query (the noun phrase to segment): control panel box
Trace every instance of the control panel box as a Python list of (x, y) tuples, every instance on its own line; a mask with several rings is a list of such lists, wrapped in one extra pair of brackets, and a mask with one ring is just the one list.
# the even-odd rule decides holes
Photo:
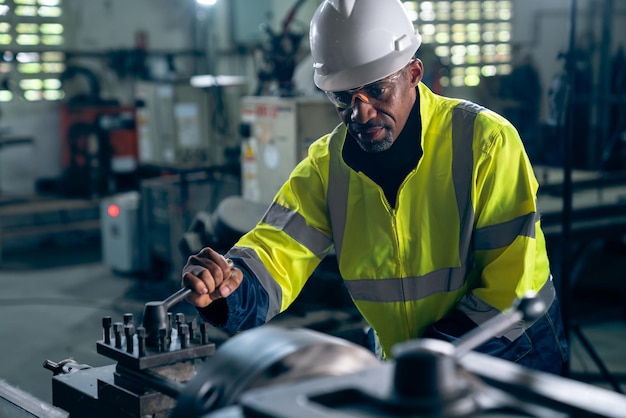
[(309, 145), (322, 136), (330, 132), (341, 122), (332, 104), (324, 97), (297, 97), (291, 98), (266, 96), (251, 96), (242, 98), (242, 114), (241, 118), (243, 137), (241, 154), (242, 178), (242, 194), (244, 198), (261, 203), (271, 203), (275, 194), (286, 180), (293, 169), (306, 156)]

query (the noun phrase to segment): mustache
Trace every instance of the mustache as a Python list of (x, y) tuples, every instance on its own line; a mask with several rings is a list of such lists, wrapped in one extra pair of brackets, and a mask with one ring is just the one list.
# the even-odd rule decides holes
[(349, 130), (357, 134), (362, 133), (374, 128), (385, 128), (385, 125), (382, 123), (371, 122), (363, 124), (356, 122), (350, 122), (348, 125)]

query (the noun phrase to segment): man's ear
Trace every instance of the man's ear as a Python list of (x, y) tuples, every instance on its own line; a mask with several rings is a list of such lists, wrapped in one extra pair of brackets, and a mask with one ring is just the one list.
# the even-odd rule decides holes
[(409, 72), (410, 82), (413, 86), (417, 86), (417, 85), (422, 79), (424, 75), (424, 69), (423, 64), (421, 60), (416, 58), (414, 61), (409, 64)]

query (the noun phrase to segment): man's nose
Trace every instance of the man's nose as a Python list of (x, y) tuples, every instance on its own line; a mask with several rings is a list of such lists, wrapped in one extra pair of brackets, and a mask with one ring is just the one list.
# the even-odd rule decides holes
[(364, 103), (370, 103), (370, 99), (362, 92), (357, 92), (353, 94), (351, 98), (351, 104), (352, 108), (354, 106), (356, 101), (358, 100)]
[(352, 97), (351, 104), (351, 120), (357, 122), (364, 123), (370, 120), (375, 117), (376, 112), (370, 101), (368, 97), (362, 93), (357, 93)]

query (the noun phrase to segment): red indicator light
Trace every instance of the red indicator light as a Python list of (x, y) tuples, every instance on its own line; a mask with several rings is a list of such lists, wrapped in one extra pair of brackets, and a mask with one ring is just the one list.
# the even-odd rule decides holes
[(117, 217), (120, 213), (120, 209), (118, 205), (112, 204), (108, 206), (107, 211), (108, 215), (112, 217)]

